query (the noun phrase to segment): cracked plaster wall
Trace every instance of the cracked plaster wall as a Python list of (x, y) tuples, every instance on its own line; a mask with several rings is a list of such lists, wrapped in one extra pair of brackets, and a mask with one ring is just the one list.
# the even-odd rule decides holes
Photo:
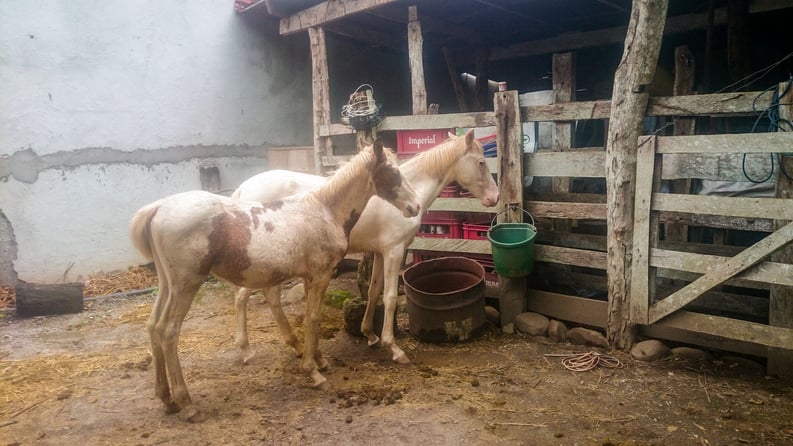
[(137, 208), (170, 193), (200, 188), (199, 168), (209, 162), (219, 168), (221, 190), (232, 190), (244, 179), (266, 168), (263, 155), (270, 146), (311, 145), (310, 59), (304, 39), (284, 39), (267, 35), (234, 14), (232, 1), (208, 0), (165, 2), (99, 2), (80, 0), (43, 5), (19, 0), (0, 3), (0, 136), (0, 287), (18, 279), (41, 283), (77, 280), (100, 272), (121, 269), (145, 261), (128, 242), (128, 220)]

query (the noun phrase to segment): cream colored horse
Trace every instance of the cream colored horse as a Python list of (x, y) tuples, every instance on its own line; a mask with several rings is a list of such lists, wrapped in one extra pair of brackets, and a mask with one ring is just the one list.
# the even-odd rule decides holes
[(375, 193), (391, 206), (400, 218), (413, 217), (420, 213), (420, 204), (410, 184), (402, 178), (393, 155), (378, 142), (357, 155), (317, 190), (305, 195), (262, 203), (241, 201), (200, 191), (175, 194), (143, 207), (131, 218), (130, 235), (135, 247), (156, 265), (159, 281), (159, 291), (148, 324), (156, 378), (155, 391), (170, 413), (182, 411), (183, 416), (190, 421), (200, 421), (205, 418), (193, 404), (185, 383), (177, 353), (178, 341), (182, 323), (196, 293), (209, 274), (243, 287), (260, 288), (276, 287), (286, 279), (303, 278), (307, 298), (305, 325), (306, 329), (302, 365), (317, 387), (328, 389), (330, 384), (318, 371), (328, 364), (317, 348), (321, 303), (335, 268), (347, 251), (350, 232), (369, 200)]
[[(375, 254), (366, 310), (361, 328), (371, 347), (379, 343), (391, 351), (393, 360), (400, 363), (410, 363), (409, 359), (395, 341), (393, 321), (396, 308), (399, 271), (407, 248), (412, 242), (421, 224), (420, 216), (408, 219), (402, 218), (394, 208), (378, 197), (372, 197), (351, 233), (349, 252), (371, 252)], [(414, 157), (400, 166), (403, 177), (414, 186), (423, 209), (428, 209), (444, 187), (455, 181), (472, 193), (487, 207), (495, 206), (499, 198), (499, 190), (486, 164), (481, 145), (470, 130), (464, 137), (453, 136), (439, 145)], [(265, 202), (316, 189), (326, 180), (321, 177), (301, 173), (278, 170), (261, 173), (243, 182), (231, 196), (246, 200)], [(296, 338), (280, 304), (280, 287), (262, 289), (273, 315), (287, 344), (301, 354)], [(246, 323), (246, 307), (253, 289), (240, 289), (236, 295), (237, 322), (236, 345), (241, 349), (244, 362), (254, 356), (249, 347)], [(374, 307), (382, 291), (385, 310), (385, 318), (380, 339), (374, 331)]]

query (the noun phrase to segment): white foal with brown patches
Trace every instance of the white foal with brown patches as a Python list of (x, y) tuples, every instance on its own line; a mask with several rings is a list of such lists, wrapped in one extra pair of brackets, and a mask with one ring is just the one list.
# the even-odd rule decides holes
[[(405, 219), (391, 206), (375, 196), (369, 202), (351, 233), (348, 252), (371, 252), (375, 254), (366, 310), (361, 329), (367, 337), (370, 346), (380, 343), (391, 351), (393, 360), (400, 363), (410, 363), (409, 359), (395, 341), (393, 321), (396, 308), (399, 273), (406, 249), (412, 242), (421, 224), (421, 216)], [(453, 136), (438, 146), (416, 156), (400, 166), (403, 177), (412, 184), (418, 195), (423, 209), (428, 209), (444, 187), (455, 181), (479, 198), (483, 206), (492, 207), (498, 203), (499, 190), (486, 164), (482, 147), (471, 130), (463, 137)], [(241, 184), (232, 196), (247, 200), (265, 202), (316, 189), (325, 179), (317, 176), (287, 171), (268, 171), (250, 178)], [(241, 349), (244, 362), (253, 356), (249, 347), (246, 324), (246, 307), (253, 289), (240, 289), (236, 295), (237, 323), (236, 344)], [(280, 286), (262, 289), (287, 344), (300, 353), (296, 337), (280, 306)], [(385, 319), (380, 339), (374, 331), (374, 307), (382, 291), (385, 310)]]
[(420, 204), (410, 184), (402, 178), (393, 155), (378, 141), (370, 148), (365, 149), (344, 166), (320, 188), (308, 194), (265, 203), (247, 202), (199, 191), (175, 194), (141, 208), (131, 220), (130, 235), (135, 247), (155, 264), (159, 279), (159, 291), (148, 324), (156, 378), (156, 395), (164, 402), (169, 413), (181, 411), (189, 421), (201, 421), (204, 417), (192, 403), (182, 373), (177, 351), (178, 341), (182, 323), (196, 293), (209, 274), (243, 287), (258, 288), (274, 287), (291, 278), (303, 278), (306, 294), (305, 342), (301, 367), (312, 377), (315, 386), (325, 389), (330, 386), (318, 370), (328, 364), (317, 349), (321, 303), (334, 270), (347, 251), (349, 235), (368, 201), (375, 193), (389, 203), (400, 218), (417, 216), (420, 212)]

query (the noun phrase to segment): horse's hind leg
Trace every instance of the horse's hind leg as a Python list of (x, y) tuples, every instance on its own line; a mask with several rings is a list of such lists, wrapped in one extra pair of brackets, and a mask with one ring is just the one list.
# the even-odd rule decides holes
[(394, 317), (396, 312), (396, 308), (398, 288), (398, 279), (399, 271), (404, 253), (403, 249), (393, 251), (389, 251), (383, 256), (384, 290), (383, 294), (384, 310), (384, 314), (383, 329), (381, 335), (381, 342), (384, 347), (390, 349), (392, 354), (392, 360), (401, 364), (409, 364), (410, 360), (401, 348), (396, 344), (394, 334)]
[(298, 358), (302, 353), (296, 335), (295, 335), (289, 322), (282, 309), (280, 300), (281, 286), (277, 285), (262, 290), (268, 302), (271, 313), (279, 329), (286, 344), (293, 348)]
[(235, 344), (239, 349), (242, 355), (242, 359), (243, 363), (247, 363), (255, 354), (250, 350), (247, 328), (247, 305), (250, 297), (254, 290), (253, 289), (240, 287), (235, 295), (236, 322)]
[(167, 413), (175, 413), (181, 409), (172, 401), (166, 369), (166, 364), (162, 347), (162, 341), (161, 337), (155, 328), (158, 320), (160, 319), (164, 308), (170, 298), (168, 285), (165, 279), (165, 272), (159, 272), (159, 293), (152, 308), (152, 312), (147, 325), (147, 329), (149, 333), (151, 346), (152, 359), (155, 371), (155, 395), (165, 404)]
[(170, 380), (173, 403), (176, 407), (181, 409), (181, 416), (191, 422), (200, 422), (207, 419), (192, 403), (183, 375), (178, 355), (178, 342), (182, 323), (197, 291), (205, 279), (205, 276), (197, 276), (184, 280), (172, 280), (168, 300), (162, 307), (154, 328), (161, 341), (161, 345), (168, 375)]
[(312, 280), (306, 279), (304, 282), (306, 293), (306, 303), (305, 332), (304, 348), (302, 366), (305, 371), (308, 372), (313, 381), (314, 386), (322, 390), (328, 390), (330, 386), (326, 379), (319, 371), (319, 365), (327, 365), (327, 361), (322, 357), (318, 348), (320, 323), (321, 304), (328, 285), (330, 281), (330, 274), (320, 278), (316, 278)]
[(377, 346), (380, 340), (374, 329), (374, 319), (377, 302), (380, 295), (383, 290), (383, 255), (375, 252), (374, 256), (370, 281), (370, 285), (368, 291), (368, 299), (361, 325), (361, 331), (363, 335), (367, 337), (369, 347)]

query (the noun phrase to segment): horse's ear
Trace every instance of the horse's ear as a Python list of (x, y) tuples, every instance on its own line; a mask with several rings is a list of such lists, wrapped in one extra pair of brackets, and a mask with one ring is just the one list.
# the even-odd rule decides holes
[(465, 137), (466, 147), (470, 149), (473, 145), (474, 140), (475, 136), (473, 127), (466, 132)]
[(372, 148), (373, 146), (373, 151), (376, 158), (378, 162), (381, 162), (385, 160), (385, 155), (383, 151), (383, 145), (382, 138), (377, 138), (374, 142)]

